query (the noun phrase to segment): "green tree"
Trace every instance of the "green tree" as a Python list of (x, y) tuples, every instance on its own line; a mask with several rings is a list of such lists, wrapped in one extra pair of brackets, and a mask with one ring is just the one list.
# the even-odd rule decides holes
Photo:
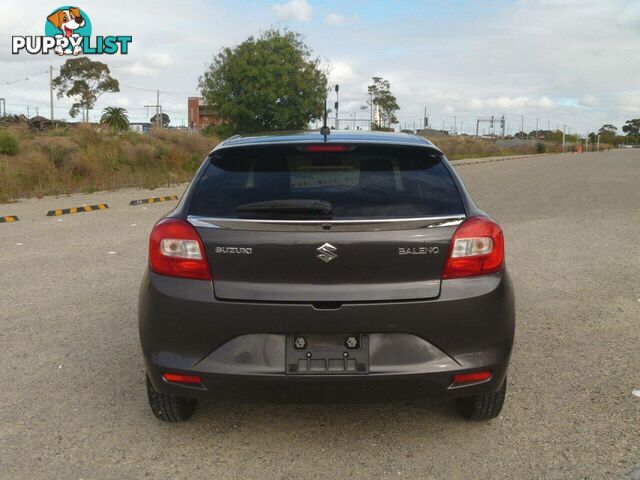
[(103, 111), (103, 113), (99, 123), (107, 125), (113, 129), (117, 131), (123, 131), (128, 129), (129, 125), (129, 121), (126, 109), (118, 107), (106, 107)]
[(377, 129), (390, 128), (392, 124), (398, 123), (396, 113), (400, 108), (397, 103), (396, 97), (391, 93), (389, 81), (379, 77), (372, 77), (373, 84), (368, 86), (368, 90), (369, 100), (366, 102), (373, 113), (373, 122), (372, 129)]
[[(169, 126), (170, 122), (170, 117), (165, 113), (161, 113), (160, 116), (162, 127), (165, 128)], [(158, 114), (151, 116), (150, 122), (154, 125), (158, 125)]]
[(322, 70), (319, 58), (313, 58), (310, 49), (304, 44), (302, 35), (291, 31), (271, 29), (256, 38), (252, 36), (234, 48), (222, 48), (199, 80), (199, 87), (206, 104), (220, 117), (221, 124), (216, 128), (220, 134), (303, 129), (311, 122), (322, 117), (327, 85), (326, 73)]
[(98, 61), (93, 61), (86, 57), (67, 59), (60, 69), (60, 74), (53, 81), (53, 85), (57, 92), (57, 97), (60, 99), (66, 96), (74, 101), (69, 113), (73, 119), (82, 111), (82, 121), (89, 122), (89, 112), (94, 106), (98, 98), (106, 92), (119, 92), (119, 81), (110, 76), (110, 70), (106, 64)]
[(609, 124), (605, 124), (599, 129), (598, 134), (602, 136), (605, 135), (615, 135), (618, 129), (613, 125)]
[(600, 137), (600, 142), (607, 144), (616, 144), (617, 128), (613, 125), (609, 124), (605, 124), (598, 130), (598, 134)]
[(640, 137), (640, 119), (633, 119), (631, 120), (627, 120), (622, 128), (623, 132), (628, 136), (628, 142), (632, 143), (636, 143)]

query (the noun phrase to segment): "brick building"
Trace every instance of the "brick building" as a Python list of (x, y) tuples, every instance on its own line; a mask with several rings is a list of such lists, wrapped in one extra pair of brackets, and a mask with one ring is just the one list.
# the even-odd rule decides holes
[(199, 130), (208, 126), (218, 124), (219, 120), (211, 108), (205, 105), (202, 97), (188, 97), (188, 127)]

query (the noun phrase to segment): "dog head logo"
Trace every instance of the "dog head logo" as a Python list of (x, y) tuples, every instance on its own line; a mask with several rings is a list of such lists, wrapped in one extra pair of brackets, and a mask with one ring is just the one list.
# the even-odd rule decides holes
[(75, 7), (70, 7), (67, 9), (61, 9), (57, 10), (47, 17), (47, 20), (53, 24), (58, 29), (67, 37), (71, 37), (74, 31), (84, 26), (86, 22), (82, 16), (79, 8)]
[(83, 52), (81, 39), (91, 35), (91, 25), (88, 17), (79, 7), (65, 6), (52, 12), (47, 18), (45, 32), (47, 36), (59, 37), (63, 37), (69, 40), (70, 45), (66, 50), (59, 46), (54, 50), (57, 54), (62, 55), (69, 53), (77, 55)]

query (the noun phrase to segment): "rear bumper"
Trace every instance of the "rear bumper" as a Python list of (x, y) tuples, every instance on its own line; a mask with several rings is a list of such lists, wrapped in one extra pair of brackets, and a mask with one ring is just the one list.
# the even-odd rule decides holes
[[(147, 273), (141, 285), (139, 317), (140, 335), (147, 371), (155, 388), (164, 393), (193, 397), (220, 397), (230, 395), (250, 399), (270, 390), (281, 393), (301, 386), (306, 390), (343, 392), (340, 398), (351, 398), (350, 389), (372, 397), (379, 391), (404, 393), (409, 388), (453, 397), (498, 390), (505, 377), (512, 348), (515, 322), (513, 291), (506, 272), (481, 277), (443, 281), (440, 295), (437, 299), (421, 301), (344, 304), (334, 309), (320, 309), (308, 304), (233, 302), (216, 300), (210, 282), (176, 279)], [(370, 338), (370, 370), (368, 374), (318, 375), (285, 375), (285, 336), (294, 333), (344, 333), (348, 332), (367, 334)], [(452, 378), (455, 373), (490, 369), (493, 375), (489, 381), (453, 387)], [(201, 375), (202, 386), (187, 386), (166, 382), (161, 376), (166, 372)]]

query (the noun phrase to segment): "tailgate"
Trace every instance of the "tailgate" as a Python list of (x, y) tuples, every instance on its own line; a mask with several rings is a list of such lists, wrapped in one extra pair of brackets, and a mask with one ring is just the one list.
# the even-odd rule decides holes
[(449, 226), (432, 227), (443, 223), (439, 220), (427, 222), (420, 220), (421, 227), (410, 229), (374, 231), (291, 231), (259, 231), (198, 227), (211, 268), (216, 296), (221, 299), (238, 300), (303, 302), (329, 302), (425, 299), (438, 297), (440, 289), (440, 279), (450, 242), (458, 221), (449, 222)]

